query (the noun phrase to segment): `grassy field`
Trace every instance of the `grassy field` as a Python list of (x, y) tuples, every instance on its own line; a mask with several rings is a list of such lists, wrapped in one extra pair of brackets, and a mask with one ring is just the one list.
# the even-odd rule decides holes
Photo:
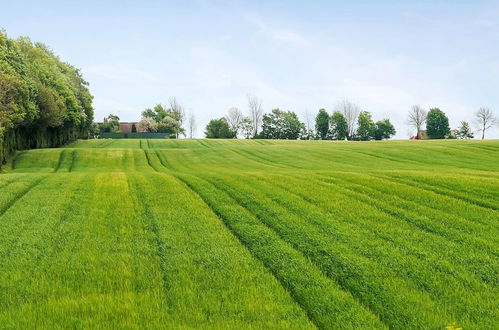
[(491, 329), (499, 325), (499, 141), (433, 141), (345, 142), (242, 140), (97, 140), (77, 142), (65, 148), (20, 151), (0, 176), (0, 328), (101, 328), (168, 328), (191, 327), (216, 328), (353, 328), (442, 329), (454, 323), (457, 327)]

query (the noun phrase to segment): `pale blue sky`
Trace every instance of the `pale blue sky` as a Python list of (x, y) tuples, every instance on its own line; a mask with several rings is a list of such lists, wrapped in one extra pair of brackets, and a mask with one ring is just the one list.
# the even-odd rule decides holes
[[(331, 112), (339, 100), (346, 98), (357, 103), (365, 110), (372, 112), (375, 119), (390, 118), (397, 128), (397, 138), (407, 138), (409, 130), (405, 122), (407, 112), (411, 105), (420, 104), (425, 107), (439, 107), (448, 114), (453, 129), (462, 120), (473, 121), (473, 113), (481, 106), (490, 107), (499, 116), (499, 2), (493, 1), (92, 1), (43, 1), (1, 0), (0, 5), (0, 25), (12, 37), (27, 35), (50, 46), (64, 60), (80, 68), (91, 86), (97, 121), (110, 113), (116, 113), (124, 120), (139, 120), (141, 111), (174, 96), (197, 117), (197, 136), (201, 137), (208, 119), (223, 116), (229, 107), (236, 106), (246, 112), (246, 94), (251, 93), (262, 98), (265, 112), (277, 107), (303, 115), (307, 108), (314, 115), (321, 106)], [(488, 136), (499, 138), (499, 128)]]

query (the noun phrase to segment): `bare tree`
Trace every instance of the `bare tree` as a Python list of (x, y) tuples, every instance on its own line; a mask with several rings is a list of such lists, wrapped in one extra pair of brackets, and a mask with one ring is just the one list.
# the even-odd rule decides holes
[(487, 108), (482, 107), (476, 112), (475, 116), (475, 120), (478, 127), (478, 131), (482, 133), (482, 135), (481, 139), (484, 140), (485, 136), (485, 132), (490, 128), (497, 122), (497, 118), (496, 118), (491, 110)]
[(225, 117), (229, 125), (231, 130), (234, 132), (236, 137), (237, 137), (239, 132), (241, 128), (242, 120), (243, 122), (244, 117), (243, 113), (236, 107), (232, 107), (228, 110), (228, 114)]
[(309, 132), (313, 129), (312, 126), (312, 121), (313, 117), (308, 109), (306, 109), (304, 113), (304, 117), (306, 126), (307, 132)]
[(190, 139), (192, 139), (194, 134), (195, 134), (196, 128), (196, 122), (195, 117), (193, 112), (191, 112), (188, 119), (188, 125), (189, 135)]
[(176, 137), (178, 140), (179, 134), (182, 132), (185, 136), (185, 131), (182, 127), (182, 123), (184, 122), (185, 118), (185, 111), (182, 105), (179, 103), (175, 97), (171, 97), (169, 100), (170, 110), (175, 114), (177, 118), (174, 119), (178, 120), (178, 125), (180, 128), (176, 133)]
[(421, 106), (417, 105), (413, 105), (409, 111), (408, 114), (408, 124), (416, 129), (416, 134), (418, 139), (420, 139), (421, 130), (423, 126), (426, 121), (427, 113)]
[(263, 114), (262, 105), (262, 100), (257, 97), (253, 95), (249, 94), (247, 96), (248, 99), (249, 117), (251, 119), (253, 127), (253, 136), (256, 136), (258, 132), (258, 129), (261, 123)]
[(347, 100), (344, 100), (339, 102), (337, 106), (337, 110), (341, 112), (345, 116), (347, 123), (348, 130), (347, 131), (348, 139), (352, 139), (355, 134), (356, 125), (358, 116), (360, 112), (360, 108), (358, 105)]

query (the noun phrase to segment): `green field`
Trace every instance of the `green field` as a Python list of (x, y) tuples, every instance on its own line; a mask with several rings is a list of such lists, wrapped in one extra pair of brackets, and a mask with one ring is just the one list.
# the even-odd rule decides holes
[(191, 327), (216, 328), (351, 328), (442, 329), (454, 323), (457, 327), (491, 329), (499, 325), (499, 141), (423, 141), (353, 142), (241, 140), (95, 140), (77, 142), (65, 148), (19, 151), (0, 177), (0, 328), (168, 328)]

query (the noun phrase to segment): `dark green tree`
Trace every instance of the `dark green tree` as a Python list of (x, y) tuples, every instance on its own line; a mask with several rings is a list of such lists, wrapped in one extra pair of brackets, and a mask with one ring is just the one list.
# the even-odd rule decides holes
[(461, 121), (460, 125), (456, 131), (456, 137), (460, 139), (470, 139), (474, 138), (474, 134), (471, 129), (469, 123), (468, 123), (465, 121)]
[(259, 137), (266, 139), (296, 139), (300, 138), (305, 131), (305, 127), (304, 123), (300, 122), (296, 113), (289, 111), (282, 111), (278, 109), (274, 109), (271, 113), (264, 114), (262, 122), (262, 130)]
[(374, 138), (374, 135), (375, 125), (372, 119), (372, 117), (370, 113), (366, 111), (361, 111), (358, 118), (358, 123), (356, 133), (356, 139), (360, 140), (361, 141), (366, 141), (370, 140)]
[(225, 118), (222, 118), (218, 119), (214, 119), (210, 121), (207, 125), (205, 130), (205, 134), (206, 138), (234, 138), (235, 136), (235, 132), (231, 130), (229, 125), (226, 119)]
[(345, 140), (347, 136), (348, 132), (348, 126), (347, 121), (345, 117), (341, 112), (337, 111), (335, 111), (332, 115), (330, 119), (330, 124), (329, 135), (330, 139), (337, 140)]
[(329, 120), (329, 116), (325, 109), (320, 109), (316, 117), (315, 122), (315, 127), (317, 134), (318, 138), (322, 140), (326, 140), (328, 138), (329, 126), (330, 125)]
[(381, 140), (390, 139), (394, 134), (395, 136), (396, 132), (395, 128), (388, 118), (383, 120), (375, 122), (375, 125), (373, 137), (376, 140)]
[(428, 111), (426, 122), (427, 134), (430, 139), (444, 139), (450, 132), (449, 121), (445, 113), (438, 108), (433, 108)]

